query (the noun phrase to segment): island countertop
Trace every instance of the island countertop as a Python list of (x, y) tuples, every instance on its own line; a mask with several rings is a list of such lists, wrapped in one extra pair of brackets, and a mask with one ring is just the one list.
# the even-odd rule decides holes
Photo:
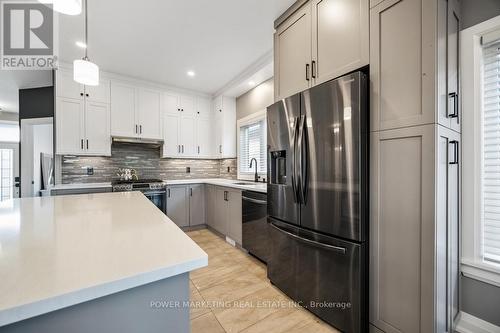
[(104, 296), (188, 272), (207, 265), (208, 255), (139, 191), (80, 195), (16, 199), (0, 203), (0, 327), (5, 325)]

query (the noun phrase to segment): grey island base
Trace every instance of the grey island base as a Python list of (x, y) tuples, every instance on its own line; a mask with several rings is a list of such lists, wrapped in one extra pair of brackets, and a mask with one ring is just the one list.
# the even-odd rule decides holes
[(189, 272), (176, 276), (123, 291), (24, 320), (0, 328), (0, 332), (5, 333), (96, 333), (100, 332), (115, 333), (190, 333), (189, 296)]

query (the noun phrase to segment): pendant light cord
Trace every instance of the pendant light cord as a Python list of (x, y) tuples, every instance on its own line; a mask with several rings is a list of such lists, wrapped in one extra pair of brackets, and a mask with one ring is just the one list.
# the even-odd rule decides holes
[(85, 55), (84, 59), (87, 60), (88, 60), (88, 12), (87, 14), (88, 10), (87, 5), (88, 1), (86, 0), (83, 1), (85, 2), (84, 9), (84, 17), (85, 43), (86, 47), (85, 48)]

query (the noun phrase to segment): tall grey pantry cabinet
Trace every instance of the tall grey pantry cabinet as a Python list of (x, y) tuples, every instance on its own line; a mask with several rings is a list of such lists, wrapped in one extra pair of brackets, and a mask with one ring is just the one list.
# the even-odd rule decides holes
[(460, 101), (459, 44), (460, 16), (459, 5), (456, 0), (370, 0), (370, 66), (371, 94), (370, 239), (370, 322), (372, 332), (453, 332), (459, 306), (460, 170), (461, 114)]

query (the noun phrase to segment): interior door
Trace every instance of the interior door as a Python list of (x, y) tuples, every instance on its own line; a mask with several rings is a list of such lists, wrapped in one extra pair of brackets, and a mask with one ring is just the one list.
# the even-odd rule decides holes
[(300, 185), (304, 204), (301, 210), (301, 225), (312, 230), (357, 241), (365, 241), (367, 237), (367, 210), (368, 134), (367, 126), (368, 110), (363, 94), (367, 94), (366, 76), (360, 72), (356, 73), (316, 86), (301, 94), (302, 111), (305, 116), (299, 127), (298, 151), (302, 152), (303, 162), (299, 163)]
[(83, 153), (84, 149), (84, 102), (83, 100), (64, 98), (57, 98), (56, 107), (56, 148), (57, 154), (76, 154)]
[(179, 135), (179, 124), (180, 118), (178, 114), (165, 114), (163, 121), (164, 130), (164, 134), (163, 157), (175, 157), (180, 154)]
[(139, 136), (146, 139), (161, 139), (160, 107), (161, 94), (157, 91), (143, 89), (139, 89), (138, 98), (138, 114)]
[(296, 93), (305, 89), (311, 86), (311, 6), (307, 4), (301, 8), (277, 29), (275, 36), (275, 64), (278, 68), (274, 71), (277, 73), (277, 84), (275, 88), (275, 99), (278, 100)]
[(98, 155), (111, 155), (110, 117), (109, 106), (108, 104), (86, 101), (85, 124), (85, 130), (86, 134), (85, 151), (87, 154)]
[(189, 226), (189, 203), (187, 193), (187, 187), (183, 186), (172, 186), (167, 188), (167, 215), (174, 223), (180, 227), (184, 227)]
[(293, 224), (299, 224), (299, 207), (296, 184), (297, 179), (294, 175), (295, 169), (295, 152), (297, 128), (300, 117), (300, 95), (295, 95), (278, 102), (267, 108), (267, 133), (268, 155), (268, 214), (274, 218)]
[(137, 123), (135, 118), (136, 102), (136, 88), (128, 85), (115, 82), (111, 83), (111, 132), (112, 136), (125, 137), (134, 137), (138, 135), (136, 128)]
[(13, 198), (19, 198), (20, 193), (19, 174), (19, 143), (0, 143), (0, 202), (12, 199)]

